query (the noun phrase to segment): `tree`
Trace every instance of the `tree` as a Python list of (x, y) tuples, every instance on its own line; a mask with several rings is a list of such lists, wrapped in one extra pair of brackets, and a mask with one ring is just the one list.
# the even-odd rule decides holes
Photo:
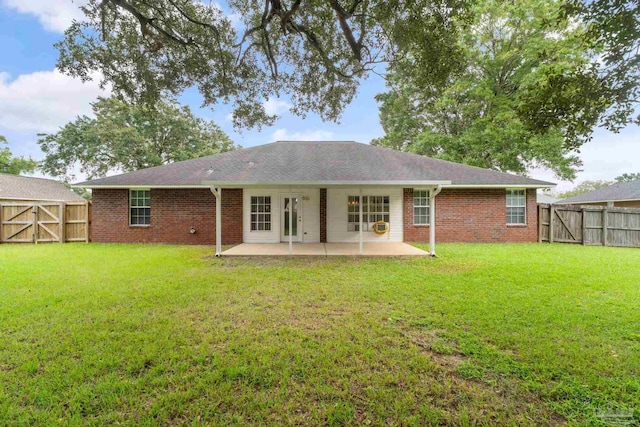
[(411, 56), (395, 65), (389, 75), (389, 91), (376, 97), (381, 102), (380, 117), (386, 135), (372, 143), (398, 149), (506, 172), (524, 173), (532, 167), (543, 166), (552, 170), (562, 179), (572, 179), (575, 175), (575, 168), (580, 165), (579, 157), (565, 144), (566, 135), (558, 124), (544, 129), (532, 129), (521, 116), (522, 99), (534, 88), (547, 82), (549, 68), (561, 73), (571, 73), (590, 62), (590, 52), (583, 48), (581, 40), (583, 29), (579, 27), (572, 28), (567, 21), (549, 21), (547, 17), (559, 14), (561, 2), (554, 0), (530, 0), (512, 3), (495, 0), (483, 0), (473, 9), (475, 18), (469, 31), (461, 34), (457, 41), (458, 49), (464, 53), (464, 67), (440, 85), (423, 85), (423, 73)]
[[(303, 116), (308, 112), (318, 113), (323, 119), (335, 120), (355, 95), (359, 82), (371, 73), (381, 73), (385, 66), (395, 68), (409, 54), (420, 72), (420, 87), (424, 88), (447, 79), (450, 73), (458, 69), (460, 56), (455, 43), (458, 33), (465, 31), (471, 2), (463, 0), (304, 0), (228, 0), (225, 12), (208, 2), (189, 0), (90, 0), (82, 8), (86, 21), (73, 23), (57, 46), (60, 52), (58, 67), (68, 74), (88, 79), (100, 71), (103, 84), (110, 84), (119, 96), (153, 105), (164, 94), (176, 95), (191, 87), (198, 87), (206, 106), (221, 102), (234, 104), (234, 125), (246, 127), (274, 121), (261, 106), (265, 98), (289, 95), (293, 112)], [(519, 117), (527, 126), (543, 134), (549, 129), (563, 128), (569, 147), (576, 148), (588, 138), (593, 127), (602, 123), (613, 130), (635, 119), (631, 113), (637, 102), (639, 67), (637, 55), (640, 10), (633, 0), (569, 0), (559, 16), (549, 16), (547, 20), (578, 22), (588, 29), (582, 36), (584, 46), (605, 52), (596, 61), (570, 72), (549, 67), (540, 72), (548, 75), (543, 85), (532, 86), (520, 103)], [(239, 15), (238, 32), (231, 21)]]
[(217, 153), (234, 149), (232, 141), (215, 123), (195, 117), (188, 107), (179, 105), (173, 100), (158, 103), (155, 107), (135, 106), (112, 97), (98, 99), (92, 106), (95, 117), (80, 116), (73, 122), (67, 124), (54, 134), (41, 134), (38, 142), (46, 157), (40, 167), (45, 173), (62, 178), (66, 181), (74, 179), (74, 171), (78, 165), (82, 173), (86, 174), (90, 179), (103, 176), (110, 171), (128, 172), (140, 169)]
[(615, 180), (617, 182), (627, 182), (636, 180), (640, 180), (640, 173), (625, 173), (621, 175), (616, 177)]
[[(583, 22), (586, 30), (583, 39), (585, 45), (600, 52), (595, 61), (577, 73), (566, 75), (555, 73), (550, 80), (550, 86), (540, 88), (540, 93), (532, 93), (530, 108), (532, 126), (544, 126), (546, 122), (559, 121), (565, 123), (571, 131), (586, 133), (586, 129), (599, 125), (616, 132), (630, 123), (640, 124), (640, 118), (636, 111), (640, 95), (640, 10), (637, 0), (568, 0), (564, 7), (564, 17), (573, 18), (575, 22)], [(593, 108), (583, 110), (574, 106), (583, 106), (589, 102), (595, 102)], [(571, 82), (583, 84), (583, 87), (577, 87)]]
[[(0, 144), (0, 172), (1, 173), (13, 174), (18, 175), (22, 173), (32, 173), (35, 171), (37, 164), (31, 157), (27, 158), (23, 157), (14, 157), (8, 147), (2, 148)], [(4, 136), (0, 135), (0, 143), (8, 146), (8, 142)]]
[[(234, 104), (234, 124), (247, 127), (272, 122), (275, 117), (267, 115), (262, 104), (266, 98), (287, 95), (291, 98), (293, 112), (302, 115), (310, 111), (317, 113), (324, 119), (335, 120), (355, 95), (359, 80), (395, 58), (412, 45), (421, 51), (420, 60), (437, 75), (446, 74), (456, 56), (450, 43), (453, 31), (449, 17), (464, 11), (465, 0), (429, 0), (425, 1), (393, 0), (294, 0), (287, 2), (280, 0), (229, 0), (227, 13), (208, 2), (188, 0), (89, 0), (83, 8), (87, 21), (73, 23), (57, 47), (60, 52), (58, 67), (66, 73), (87, 79), (96, 71), (100, 71), (105, 84), (111, 84), (118, 95), (133, 100), (142, 100), (152, 105), (165, 93), (176, 95), (190, 87), (197, 86), (207, 106), (221, 102)], [(240, 16), (244, 29), (238, 32), (232, 23), (233, 16)]]
[(599, 180), (595, 180), (593, 181), (589, 180), (581, 183), (576, 186), (571, 190), (561, 193), (559, 193), (555, 196), (560, 199), (563, 199), (576, 196), (582, 194), (587, 193), (591, 191), (610, 186), (613, 182), (609, 181)]

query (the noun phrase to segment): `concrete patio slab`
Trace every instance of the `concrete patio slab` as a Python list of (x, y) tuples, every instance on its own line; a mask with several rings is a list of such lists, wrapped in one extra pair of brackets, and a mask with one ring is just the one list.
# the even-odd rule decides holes
[[(358, 243), (294, 243), (292, 256), (360, 256)], [(382, 257), (389, 256), (429, 256), (430, 253), (405, 243), (390, 243), (364, 243), (362, 256), (378, 256)], [(258, 244), (244, 243), (222, 252), (222, 256), (290, 256), (288, 243)]]

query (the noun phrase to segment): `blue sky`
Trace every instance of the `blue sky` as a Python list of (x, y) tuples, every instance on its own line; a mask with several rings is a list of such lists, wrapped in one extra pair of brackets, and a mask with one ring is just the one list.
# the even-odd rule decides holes
[[(55, 71), (57, 52), (52, 45), (62, 38), (62, 33), (73, 17), (81, 17), (77, 0), (0, 0), (0, 134), (7, 137), (15, 155), (29, 155), (39, 160), (43, 157), (36, 142), (38, 132), (52, 132), (80, 114), (90, 114), (90, 104), (97, 96), (108, 94), (99, 88), (97, 82), (82, 83)], [(206, 119), (213, 120), (227, 132), (235, 143), (249, 147), (280, 139), (301, 140), (354, 140), (365, 143), (383, 134), (378, 117), (378, 108), (373, 96), (385, 89), (381, 78), (373, 76), (362, 84), (357, 98), (345, 111), (339, 123), (324, 123), (315, 114), (303, 119), (289, 113), (286, 100), (269, 100), (267, 107), (282, 117), (272, 126), (259, 130), (235, 130), (228, 117), (231, 110), (224, 105), (216, 106), (215, 110), (200, 107), (200, 96), (195, 90), (187, 92), (180, 100)], [(616, 135), (603, 130), (596, 130), (593, 140), (582, 148), (583, 172), (579, 173), (576, 182), (594, 179), (610, 179), (625, 172), (640, 172), (640, 128), (631, 126)], [(549, 171), (536, 170), (529, 173), (533, 177), (558, 182), (560, 191), (572, 187), (573, 183), (559, 182)]]

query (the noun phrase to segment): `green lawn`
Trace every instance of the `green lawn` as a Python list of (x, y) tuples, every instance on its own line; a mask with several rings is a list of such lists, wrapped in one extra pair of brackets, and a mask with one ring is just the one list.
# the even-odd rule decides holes
[(600, 425), (616, 415), (635, 417), (624, 421), (638, 424), (640, 417), (640, 250), (562, 245), (440, 245), (438, 259), (266, 259), (212, 258), (213, 248), (199, 247), (67, 244), (63, 245), (0, 245), (0, 424), (91, 424), (166, 425), (171, 424), (294, 425), (558, 424)]

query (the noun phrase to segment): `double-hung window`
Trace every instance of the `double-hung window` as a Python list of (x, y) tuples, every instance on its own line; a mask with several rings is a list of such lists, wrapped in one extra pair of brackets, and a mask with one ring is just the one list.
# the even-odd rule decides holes
[(428, 225), (430, 222), (430, 207), (429, 190), (420, 190), (414, 189), (413, 194), (413, 203), (414, 225)]
[(134, 190), (132, 189), (129, 196), (130, 226), (146, 226), (150, 225), (150, 190)]
[(522, 225), (526, 224), (526, 190), (522, 189), (507, 189), (506, 198), (506, 223), (509, 225)]
[[(389, 209), (389, 196), (362, 196), (363, 231), (367, 231), (372, 230), (372, 225), (379, 221), (389, 222), (390, 218)], [(359, 196), (348, 196), (348, 216), (347, 231), (359, 231)]]
[(250, 221), (251, 231), (271, 231), (271, 196), (251, 196), (251, 216)]

